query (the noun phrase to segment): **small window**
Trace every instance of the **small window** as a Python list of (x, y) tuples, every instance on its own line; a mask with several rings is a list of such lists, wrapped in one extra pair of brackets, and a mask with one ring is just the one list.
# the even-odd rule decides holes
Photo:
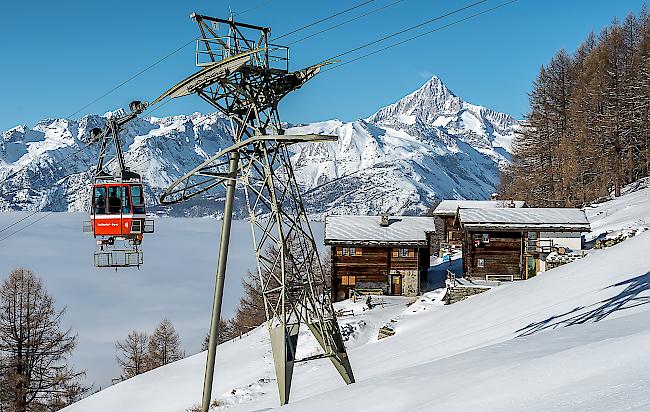
[(130, 195), (128, 187), (122, 187), (122, 213), (125, 214), (130, 214), (131, 212), (131, 208)]
[(342, 250), (342, 255), (345, 256), (349, 256), (349, 248), (347, 247), (343, 247)]
[(351, 247), (350, 246), (349, 251), (350, 256), (355, 256), (356, 254), (356, 249), (355, 247)]
[(399, 256), (402, 257), (408, 257), (409, 251), (409, 249), (407, 248), (400, 248), (399, 251)]
[(347, 275), (341, 277), (341, 284), (347, 286), (354, 286), (356, 282), (356, 280), (355, 276), (351, 276)]
[(108, 186), (108, 214), (120, 214), (122, 199), (121, 190), (122, 188), (118, 186)]
[(142, 187), (138, 185), (136, 186), (131, 186), (131, 193), (132, 201), (134, 212), (134, 214), (145, 214), (145, 209), (143, 197)]
[(477, 267), (480, 268), (484, 268), (485, 266), (485, 260), (483, 258), (479, 258), (478, 260), (477, 258)]
[(482, 234), (482, 241), (486, 243), (489, 243), (490, 237), (489, 239), (489, 234), (485, 233), (486, 234)]
[(93, 214), (106, 214), (106, 187), (95, 187), (93, 194)]

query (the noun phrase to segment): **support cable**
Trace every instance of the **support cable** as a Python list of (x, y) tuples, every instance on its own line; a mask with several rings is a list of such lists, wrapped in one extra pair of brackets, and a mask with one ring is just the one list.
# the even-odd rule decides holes
[(405, 0), (397, 0), (378, 8), (372, 10), (352, 18), (327, 28), (306, 36), (294, 41), (287, 44), (287, 46), (290, 46), (316, 36), (344, 25), (362, 18), (380, 11), (399, 3)]
[(272, 0), (263, 0), (257, 5), (243, 11), (233, 13), (233, 17), (241, 15), (267, 6)]
[(371, 3), (376, 0), (368, 0), (364, 2), (351, 7), (324, 18), (318, 20), (298, 28), (291, 31), (282, 35), (272, 38), (271, 41), (275, 41), (308, 28), (316, 25), (353, 10), (361, 7), (367, 4)]
[(409, 27), (389, 35), (380, 38), (362, 45), (337, 54), (325, 60), (326, 61), (331, 61), (373, 45), (408, 32), (420, 27), (427, 25), (476, 6), (489, 1), (487, 0), (480, 0), (465, 6), (423, 22)]
[[(330, 71), (408, 42), (490, 12), (518, 1), (519, 0), (511, 0), (495, 6), (431, 30), (387, 46), (351, 60), (342, 62), (322, 71), (324, 72)], [(381, 38), (338, 54), (325, 61), (330, 61), (355, 52), (370, 46), (407, 32), (484, 3), (489, 0), (481, 0), (445, 14)], [(68, 117), (73, 116), (89, 106), (100, 100), (162, 62), (195, 41), (196, 37), (189, 41), (113, 88), (103, 95), (84, 106)], [(309, 24), (273, 39), (274, 40), (285, 37), (370, 3), (375, 0), (369, 0), (362, 3)], [(402, 1), (398, 0), (394, 2), (313, 34), (297, 40), (289, 44), (294, 44), (341, 26), (350, 22), (386, 8)], [(0, 239), (1, 242), (49, 216), (52, 212), (47, 212), (45, 215), (21, 228)], [(37, 210), (0, 230), (0, 234), (28, 219), (40, 211)], [(64, 158), (54, 163), (54, 165), (60, 164), (89, 147), (91, 143), (87, 143), (77, 150)], [(172, 100), (168, 99), (149, 112), (150, 116)], [(4, 182), (18, 174), (26, 166), (2, 179)], [(208, 116), (192, 126), (197, 127), (212, 118)], [(61, 179), (77, 174), (84, 172), (76, 172), (65, 176)]]
[[(54, 212), (51, 211), (46, 213), (42, 216), (26, 225), (21, 228), (18, 229), (13, 232), (2, 238), (0, 238), (0, 242), (2, 242), (6, 240), (16, 234), (24, 230), (49, 216)], [(38, 212), (33, 212), (29, 217), (33, 216), (33, 215)]]
[(198, 38), (193, 38), (193, 39), (185, 43), (146, 67), (117, 85), (102, 95), (93, 100), (76, 111), (67, 117), (68, 119), (74, 116), (93, 104), (104, 98), (125, 85), (161, 63), (191, 44), (195, 42)]
[(460, 23), (491, 12), (510, 4), (517, 2), (519, 0), (512, 0), (498, 4), (491, 8), (478, 12), (434, 29), (395, 43), (353, 59), (336, 64), (329, 68), (322, 70), (322, 72), (330, 71), (373, 55), (398, 46), (408, 42), (430, 34)]

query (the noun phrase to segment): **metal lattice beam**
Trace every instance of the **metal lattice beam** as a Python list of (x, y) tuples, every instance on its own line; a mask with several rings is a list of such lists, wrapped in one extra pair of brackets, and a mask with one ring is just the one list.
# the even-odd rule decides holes
[[(244, 189), (272, 348), (281, 405), (288, 403), (294, 363), (319, 358), (329, 358), (347, 384), (355, 382), (338, 324), (314, 238), (290, 161), (288, 145), (298, 143), (336, 140), (335, 136), (306, 135), (300, 136), (284, 135), (277, 108), (279, 101), (289, 93), (296, 90), (320, 71), (321, 64), (292, 72), (288, 71), (288, 48), (268, 43), (269, 28), (193, 14), (202, 37), (197, 41), (196, 62), (202, 69), (173, 87), (156, 100), (195, 94), (229, 117), (233, 128), (233, 145), (211, 157), (171, 185), (160, 198), (163, 204), (178, 203), (199, 195), (223, 184), (227, 187), (220, 247), (203, 396), (202, 411), (207, 411), (210, 403), (225, 274), (235, 189), (238, 183)], [(322, 348), (322, 354), (299, 360), (295, 356), (300, 324), (306, 325)]]

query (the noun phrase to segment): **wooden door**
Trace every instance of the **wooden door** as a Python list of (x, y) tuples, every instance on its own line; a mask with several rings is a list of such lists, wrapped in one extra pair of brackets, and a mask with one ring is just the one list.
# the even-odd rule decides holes
[(402, 280), (400, 275), (392, 275), (391, 278), (391, 295), (402, 295)]

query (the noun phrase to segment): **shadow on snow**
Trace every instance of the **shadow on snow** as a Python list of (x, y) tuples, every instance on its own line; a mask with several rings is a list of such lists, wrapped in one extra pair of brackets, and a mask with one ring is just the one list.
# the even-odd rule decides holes
[(585, 307), (581, 306), (562, 314), (554, 316), (539, 322), (532, 323), (521, 329), (516, 332), (518, 337), (528, 336), (544, 330), (601, 321), (616, 311), (627, 309), (650, 303), (650, 296), (638, 296), (650, 288), (650, 271), (646, 274), (617, 283), (606, 288), (620, 287), (625, 286), (623, 290), (615, 296)]

